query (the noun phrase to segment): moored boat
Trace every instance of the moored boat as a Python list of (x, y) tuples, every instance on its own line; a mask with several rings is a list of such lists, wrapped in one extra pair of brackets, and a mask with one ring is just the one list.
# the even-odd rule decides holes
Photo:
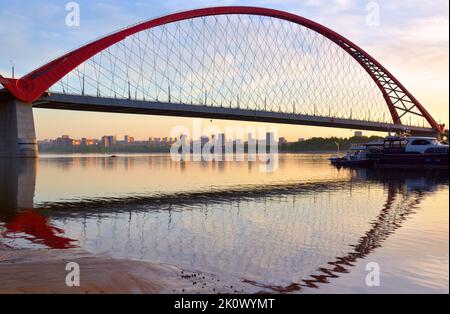
[(385, 168), (426, 169), (448, 169), (449, 163), (448, 157), (449, 153), (449, 146), (439, 141), (433, 137), (424, 137), (400, 135), (388, 136), (382, 141), (356, 145), (351, 147), (344, 157), (333, 157), (329, 159), (332, 164), (338, 167), (344, 166), (353, 167), (370, 167)]
[(389, 136), (384, 139), (383, 149), (378, 159), (375, 163), (375, 166), (381, 168), (400, 168), (423, 169), (448, 169), (449, 163), (448, 154), (449, 156), (449, 145), (442, 143), (433, 137), (401, 136)]
[(330, 162), (334, 165), (338, 167), (347, 167), (345, 166), (354, 167), (368, 167), (373, 166), (373, 164), (377, 158), (382, 146), (381, 147), (382, 143), (376, 142), (371, 142), (371, 143), (352, 145), (348, 151), (344, 156), (340, 157), (337, 156), (329, 158)]

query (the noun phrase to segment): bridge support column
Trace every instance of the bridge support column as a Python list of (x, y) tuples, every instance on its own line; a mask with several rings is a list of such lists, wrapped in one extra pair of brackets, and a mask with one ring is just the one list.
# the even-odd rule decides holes
[(4, 102), (0, 102), (0, 157), (36, 158), (38, 154), (37, 144), (34, 124), (33, 113), (31, 104), (24, 103), (17, 100), (9, 100)]

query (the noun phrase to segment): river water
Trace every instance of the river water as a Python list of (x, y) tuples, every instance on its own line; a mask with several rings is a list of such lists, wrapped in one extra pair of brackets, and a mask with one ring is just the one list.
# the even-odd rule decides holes
[[(228, 281), (245, 283), (246, 292), (341, 293), (449, 293), (449, 176), (438, 172), (382, 171), (366, 169), (338, 169), (330, 165), (325, 154), (281, 154), (275, 171), (263, 172), (260, 162), (238, 161), (220, 162), (172, 161), (168, 154), (148, 155), (119, 155), (115, 158), (103, 155), (41, 155), (37, 161), (17, 160), (3, 160), (0, 164), (0, 240), (12, 248), (46, 248), (58, 250), (78, 247), (95, 254), (175, 265), (184, 269), (209, 273)], [(379, 283), (370, 280), (375, 270), (379, 276)]]

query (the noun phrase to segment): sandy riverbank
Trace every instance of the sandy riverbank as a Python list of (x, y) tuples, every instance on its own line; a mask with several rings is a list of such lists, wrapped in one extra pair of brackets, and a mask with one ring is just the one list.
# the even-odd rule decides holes
[[(155, 263), (112, 258), (104, 256), (95, 256), (78, 249), (58, 250), (34, 249), (12, 249), (0, 244), (0, 294), (33, 293), (165, 293), (234, 293), (243, 291), (243, 287), (238, 288), (236, 284), (227, 283), (213, 275), (183, 270), (173, 266)], [(65, 283), (65, 279), (68, 272), (65, 268), (68, 262), (77, 262), (80, 266), (80, 287), (68, 287)]]

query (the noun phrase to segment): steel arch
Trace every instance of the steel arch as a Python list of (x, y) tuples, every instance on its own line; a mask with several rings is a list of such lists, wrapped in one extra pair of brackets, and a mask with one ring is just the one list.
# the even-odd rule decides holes
[[(394, 124), (402, 125), (401, 117), (408, 113), (419, 115), (425, 118), (432, 128), (442, 134), (444, 130), (444, 125), (439, 125), (421, 104), (389, 71), (370, 55), (357, 45), (341, 35), (326, 27), (313, 21), (291, 13), (267, 8), (240, 6), (224, 6), (198, 9), (176, 13), (139, 23), (106, 36), (68, 53), (50, 62), (19, 79), (15, 79), (0, 77), (0, 82), (10, 93), (23, 102), (32, 103), (42, 96), (50, 87), (79, 65), (103, 50), (119, 42), (132, 35), (144, 30), (174, 22), (195, 18), (216, 15), (238, 14), (257, 15), (277, 18), (295, 23), (310, 29), (322, 35), (337, 44), (360, 64), (376, 84), (382, 93), (390, 112)], [(412, 111), (415, 107), (420, 113)], [(401, 116), (397, 111), (402, 111)]]

